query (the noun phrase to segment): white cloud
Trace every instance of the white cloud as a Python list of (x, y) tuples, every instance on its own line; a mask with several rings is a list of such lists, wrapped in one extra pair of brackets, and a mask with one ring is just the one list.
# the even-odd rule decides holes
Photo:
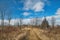
[(35, 12), (42, 11), (44, 11), (43, 7), (44, 9), (44, 3), (42, 2), (38, 2), (33, 6), (33, 10), (35, 10)]
[(60, 8), (58, 8), (56, 14), (59, 15), (60, 15)]
[[(16, 19), (11, 19), (10, 24), (11, 25), (17, 25), (20, 21), (20, 19), (18, 18)], [(30, 22), (31, 19), (22, 19), (22, 24), (30, 24), (31, 20)], [(4, 24), (7, 25), (9, 24), (9, 21), (8, 20), (4, 20)], [(1, 18), (0, 20), (0, 26), (1, 24)]]
[[(9, 21), (8, 23), (8, 20), (4, 20), (4, 25), (8, 25)], [(0, 24), (1, 26), (1, 22), (2, 22), (0, 18)]]
[[(52, 21), (52, 17), (54, 17), (55, 20), (55, 25), (57, 25), (57, 24), (60, 25), (60, 21), (59, 21), (60, 20), (60, 15), (52, 15), (52, 16), (48, 16), (46, 18), (51, 26)], [(59, 22), (58, 22), (59, 21)]]
[(55, 15), (56, 20), (56, 24), (59, 25), (60, 25), (60, 8), (58, 8), (56, 12), (56, 17)]
[(27, 12), (24, 12), (23, 15), (25, 16), (27, 16), (31, 13)]
[(58, 19), (60, 18), (60, 15), (54, 15), (55, 18)]
[(23, 19), (22, 22), (24, 24), (30, 24), (30, 20), (32, 19)]
[(58, 8), (55, 14), (56, 15), (52, 15), (57, 19), (60, 19), (60, 8)]
[(32, 4), (32, 0), (26, 0), (24, 4), (24, 9), (27, 10), (31, 9), (33, 2)]
[(11, 25), (14, 25), (16, 22), (15, 18), (14, 20), (13, 18), (10, 22)]
[(56, 21), (56, 25), (60, 25), (60, 19), (59, 19), (57, 20)]
[(46, 0), (26, 0), (24, 6), (24, 8), (22, 9), (27, 10), (31, 10), (29, 9), (36, 11), (36, 12), (40, 11), (44, 11), (44, 7), (47, 2), (47, 4), (50, 3)]

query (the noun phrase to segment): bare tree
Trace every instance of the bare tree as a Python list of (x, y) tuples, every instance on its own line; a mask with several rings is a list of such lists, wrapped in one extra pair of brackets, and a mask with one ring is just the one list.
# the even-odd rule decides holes
[(1, 18), (1, 25), (4, 26), (4, 22), (5, 14), (5, 8), (3, 11), (2, 9), (0, 14)]
[(54, 29), (55, 23), (55, 18), (53, 17), (52, 16), (51, 21), (52, 26)]
[(9, 25), (10, 27), (11, 16), (12, 15), (6, 15), (8, 16)]
[(38, 23), (39, 21), (37, 16), (35, 19), (35, 25), (38, 26)]
[[(13, 2), (15, 6), (18, 6), (16, 9), (18, 9), (19, 11), (22, 11), (23, 10), (23, 8), (19, 8), (20, 6), (24, 5), (25, 0), (13, 0)], [(20, 16), (20, 21), (19, 22), (18, 25), (20, 25), (21, 28), (21, 25), (22, 25), (22, 20), (23, 20), (23, 18), (21, 18), (21, 15), (19, 15)], [(23, 4), (21, 5), (21, 4)], [(21, 14), (19, 13), (19, 14)]]
[(21, 30), (22, 22), (23, 19), (21, 17), (19, 21), (21, 22), (19, 22), (20, 28)]
[(37, 16), (35, 19), (35, 26), (37, 26)]
[(30, 22), (31, 25), (35, 25), (35, 19), (33, 17), (31, 20), (31, 24)]
[(5, 3), (7, 2), (1, 1), (0, 2), (0, 8), (1, 14), (0, 12), (1, 21), (1, 25), (4, 26), (4, 19), (6, 15), (6, 12), (5, 14), (6, 10), (11, 6), (8, 4), (10, 2)]
[(6, 14), (9, 24), (10, 27), (10, 22), (12, 18), (12, 8), (13, 7), (9, 8), (6, 10)]

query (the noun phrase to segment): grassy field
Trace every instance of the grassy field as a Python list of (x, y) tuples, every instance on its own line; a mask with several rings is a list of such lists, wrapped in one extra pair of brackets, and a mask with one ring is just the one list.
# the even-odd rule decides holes
[(30, 27), (32, 26), (28, 27), (21, 27), (23, 28), (18, 27), (14, 27), (10, 26), (12, 27), (3, 27), (3, 31), (1, 26), (0, 29), (0, 40), (60, 40), (60, 27), (59, 27), (52, 29), (43, 29), (35, 27)]

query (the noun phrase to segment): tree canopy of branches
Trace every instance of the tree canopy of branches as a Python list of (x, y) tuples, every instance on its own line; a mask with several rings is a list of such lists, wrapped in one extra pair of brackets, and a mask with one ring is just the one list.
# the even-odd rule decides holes
[(49, 24), (47, 20), (46, 21), (46, 17), (42, 22), (41, 27), (42, 28), (44, 29), (49, 28)]

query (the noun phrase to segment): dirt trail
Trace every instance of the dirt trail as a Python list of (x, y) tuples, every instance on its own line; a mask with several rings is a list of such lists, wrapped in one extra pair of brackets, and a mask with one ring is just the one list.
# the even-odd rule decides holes
[(22, 38), (21, 40), (50, 40), (49, 37), (47, 37), (44, 33), (43, 35), (44, 30), (39, 29), (35, 28), (32, 29), (32, 28), (26, 28), (26, 31), (28, 29), (28, 32), (23, 33), (17, 36), (16, 39), (16, 40), (20, 40), (19, 39)]
[(41, 40), (35, 33), (31, 28), (30, 33), (28, 37), (29, 39), (27, 40)]
[(41, 40), (50, 40), (44, 33), (43, 35), (44, 30), (34, 29), (33, 30), (36, 34)]

